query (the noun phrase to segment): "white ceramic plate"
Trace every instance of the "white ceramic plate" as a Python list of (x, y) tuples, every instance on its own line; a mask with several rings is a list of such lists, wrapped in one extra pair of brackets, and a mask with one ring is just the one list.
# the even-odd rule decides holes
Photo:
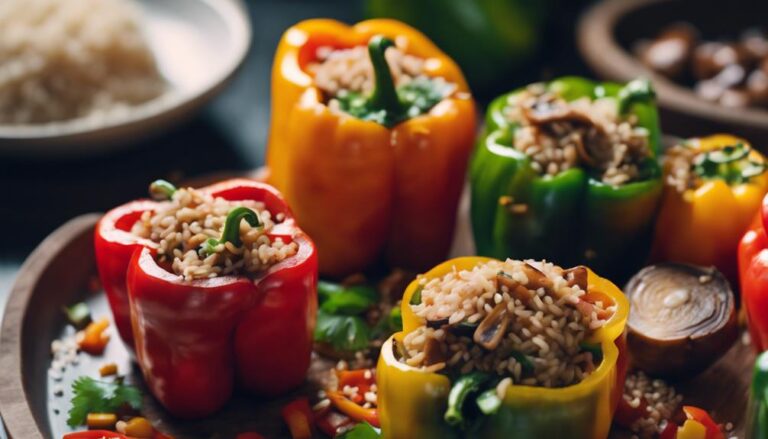
[(245, 5), (239, 0), (137, 0), (143, 9), (145, 32), (162, 74), (169, 84), (169, 91), (161, 97), (136, 107), (125, 114), (110, 116), (104, 120), (82, 119), (46, 124), (20, 126), (0, 125), (0, 154), (35, 156), (74, 156), (107, 152), (134, 144), (142, 138), (167, 129), (185, 120), (222, 89), (243, 61), (250, 45), (251, 29)]

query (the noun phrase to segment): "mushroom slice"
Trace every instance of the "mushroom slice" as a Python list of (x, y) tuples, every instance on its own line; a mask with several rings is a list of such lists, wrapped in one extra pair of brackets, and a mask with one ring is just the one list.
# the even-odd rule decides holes
[(539, 288), (543, 288), (548, 291), (552, 291), (552, 280), (547, 277), (547, 275), (537, 268), (527, 262), (525, 262), (522, 268), (525, 274), (528, 279), (527, 287), (532, 290), (535, 290)]
[(433, 338), (427, 338), (424, 348), (424, 358), (423, 362), (425, 366), (428, 366), (447, 361), (446, 354), (440, 342)]
[(584, 266), (577, 266), (563, 271), (563, 276), (567, 281), (569, 287), (578, 286), (581, 290), (587, 291), (588, 287), (588, 269)]
[(533, 125), (543, 125), (561, 122), (574, 122), (584, 124), (592, 124), (591, 118), (586, 114), (582, 112), (574, 110), (568, 102), (554, 95), (544, 95), (527, 102), (522, 106), (523, 116)]
[(666, 263), (644, 268), (631, 279), (625, 289), (631, 305), (631, 311), (628, 323), (628, 345), (635, 365), (653, 375), (671, 377), (687, 377), (697, 374), (711, 365), (727, 351), (736, 339), (738, 334), (734, 295), (728, 282), (717, 269), (684, 264)]
[(503, 301), (494, 307), (492, 311), (481, 321), (474, 333), (473, 340), (478, 344), (488, 350), (496, 349), (500, 343), (504, 336), (509, 322), (509, 317), (507, 311), (507, 304)]
[(517, 282), (504, 272), (500, 271), (496, 277), (498, 288), (506, 287), (511, 297), (519, 300), (524, 304), (528, 304), (533, 298), (533, 293), (526, 287)]

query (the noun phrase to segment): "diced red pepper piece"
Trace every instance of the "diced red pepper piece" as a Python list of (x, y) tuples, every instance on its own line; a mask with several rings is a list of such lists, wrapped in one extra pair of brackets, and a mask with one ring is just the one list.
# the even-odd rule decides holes
[(706, 428), (707, 432), (706, 439), (725, 439), (725, 436), (717, 424), (705, 410), (694, 406), (683, 406), (683, 410), (687, 417), (700, 423)]
[(646, 416), (648, 404), (645, 398), (640, 398), (640, 403), (637, 407), (633, 407), (629, 402), (622, 397), (619, 402), (613, 419), (614, 423), (620, 426), (628, 429), (636, 421)]
[(678, 427), (678, 425), (671, 421), (667, 423), (667, 424), (660, 434), (659, 439), (676, 439)]
[(312, 435), (314, 417), (307, 398), (299, 398), (289, 403), (282, 408), (281, 412), (282, 416), (290, 431), (292, 439), (311, 439)]
[(314, 412), (314, 418), (315, 424), (320, 431), (333, 438), (348, 430), (356, 424), (350, 417), (340, 412), (329, 406), (324, 409)]
[(116, 432), (107, 430), (87, 430), (89, 431), (84, 431), (69, 433), (64, 435), (62, 439), (131, 439), (126, 436)]
[(361, 405), (356, 403), (337, 391), (327, 391), (326, 393), (328, 398), (337, 409), (351, 418), (356, 421), (361, 422), (365, 421), (376, 427), (380, 427), (380, 423), (377, 408), (365, 408)]

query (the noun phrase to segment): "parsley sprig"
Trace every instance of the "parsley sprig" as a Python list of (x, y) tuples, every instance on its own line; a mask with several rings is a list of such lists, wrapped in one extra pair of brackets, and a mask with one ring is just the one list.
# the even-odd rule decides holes
[(81, 425), (85, 422), (88, 413), (114, 413), (124, 406), (128, 406), (136, 410), (140, 410), (142, 405), (142, 394), (136, 387), (124, 384), (120, 381), (112, 382), (99, 381), (86, 376), (80, 376), (72, 385), (73, 393), (72, 404), (67, 422), (69, 426), (74, 427)]

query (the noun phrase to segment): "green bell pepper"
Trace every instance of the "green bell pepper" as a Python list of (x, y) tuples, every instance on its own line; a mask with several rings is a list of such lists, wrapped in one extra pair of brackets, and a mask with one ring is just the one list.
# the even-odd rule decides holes
[(757, 359), (754, 370), (753, 379), (750, 396), (747, 420), (747, 432), (745, 437), (748, 439), (764, 439), (768, 438), (768, 352), (763, 352)]
[[(564, 77), (546, 84), (548, 90), (557, 93), (568, 102), (586, 96), (592, 98), (615, 97), (620, 108), (637, 118), (637, 125), (648, 130), (651, 155), (640, 167), (641, 180), (617, 186), (604, 183), (586, 169), (572, 168), (553, 176), (540, 174), (532, 168), (532, 159), (512, 146), (517, 125), (508, 120), (504, 113), (510, 98), (524, 89), (520, 89), (496, 98), (488, 107), (485, 129), (479, 140), (470, 168), (472, 226), (478, 254), (498, 258), (528, 258), (552, 260), (563, 266), (583, 264), (593, 267), (595, 271), (618, 281), (625, 279), (643, 263), (650, 248), (653, 222), (662, 190), (661, 171), (657, 159), (660, 147), (660, 131), (653, 93), (648, 84), (642, 81), (634, 81), (624, 86), (612, 83), (599, 83), (576, 77)], [(514, 208), (519, 205), (525, 205), (523, 212)]]
[(524, 66), (538, 50), (550, 13), (557, 4), (556, 0), (539, 0), (535, 1), (517, 0), (366, 0), (366, 15), (371, 17), (393, 18), (412, 25), (426, 34), (442, 49), (461, 65), (473, 90), (481, 92), (507, 78), (511, 72)]

